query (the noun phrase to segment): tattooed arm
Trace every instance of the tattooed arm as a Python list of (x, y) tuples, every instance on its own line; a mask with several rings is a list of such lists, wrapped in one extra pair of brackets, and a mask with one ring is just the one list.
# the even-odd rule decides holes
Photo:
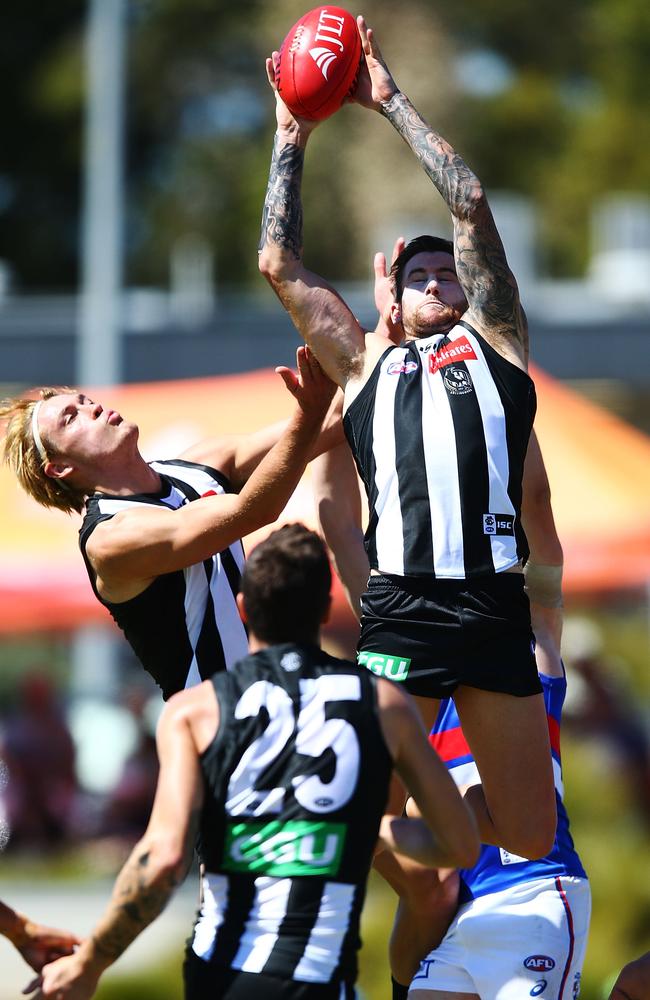
[[(118, 875), (109, 904), (93, 931), (74, 954), (44, 967), (41, 978), (31, 988), (38, 988), (33, 1000), (56, 997), (60, 1000), (88, 1000), (94, 993), (101, 975), (125, 951), (128, 946), (163, 910), (175, 889), (185, 876), (191, 861), (203, 796), (203, 787), (198, 757), (204, 746), (197, 746), (194, 717), (197, 712), (211, 711), (214, 725), (216, 699), (204, 684), (171, 698), (161, 717), (157, 735), (160, 771), (155, 800), (147, 830)], [(196, 707), (199, 696), (207, 703), (205, 707)]]
[(259, 250), (259, 267), (287, 310), (299, 332), (313, 349), (327, 374), (341, 386), (361, 377), (366, 359), (366, 343), (363, 331), (353, 315), (335, 290), (323, 278), (305, 269), (302, 258), (302, 214), (301, 187), (305, 150), (308, 139), (316, 123), (292, 115), (278, 94), (274, 78), (274, 64), (278, 55), (274, 51), (272, 59), (267, 60), (267, 77), (275, 94), (277, 127), (263, 214)]
[(527, 364), (527, 323), (520, 304), (516, 281), (509, 268), (502, 243), (480, 181), (446, 140), (434, 131), (419, 114), (405, 95), (399, 91), (384, 62), (373, 35), (361, 16), (358, 21), (367, 70), (361, 76), (355, 96), (357, 102), (382, 112), (411, 149), (448, 206), (453, 218), (456, 271), (469, 306), (465, 316), (499, 352), (521, 367)]

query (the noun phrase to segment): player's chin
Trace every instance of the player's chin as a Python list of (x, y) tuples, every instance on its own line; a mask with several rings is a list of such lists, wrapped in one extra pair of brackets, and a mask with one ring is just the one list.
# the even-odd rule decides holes
[(415, 336), (419, 338), (429, 336), (438, 332), (449, 330), (456, 323), (457, 319), (453, 310), (449, 309), (431, 311), (427, 315), (419, 317), (415, 325), (414, 332)]

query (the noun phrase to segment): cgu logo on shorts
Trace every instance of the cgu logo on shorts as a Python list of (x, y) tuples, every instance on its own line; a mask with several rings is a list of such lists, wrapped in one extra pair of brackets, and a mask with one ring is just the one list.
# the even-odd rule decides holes
[(446, 366), (455, 362), (470, 360), (478, 360), (473, 348), (465, 335), (450, 343), (429, 355), (429, 370), (431, 374)]
[(368, 651), (363, 651), (358, 654), (358, 663), (365, 666), (372, 672), (379, 676), (383, 677), (396, 681), (401, 681), (405, 680), (408, 674), (411, 662), (411, 658), (401, 658), (396, 656)]
[(417, 370), (418, 366), (416, 362), (411, 360), (404, 361), (395, 361), (390, 363), (387, 368), (387, 374), (391, 375), (400, 374), (410, 374)]
[(523, 963), (526, 969), (537, 972), (547, 972), (552, 970), (555, 966), (555, 961), (550, 956), (542, 955), (533, 955), (526, 958)]
[(345, 824), (303, 820), (282, 822), (272, 821), (230, 823), (226, 830), (222, 867), (228, 871), (253, 873), (284, 877), (312, 875), (335, 875), (338, 871), (345, 842), (346, 828)]

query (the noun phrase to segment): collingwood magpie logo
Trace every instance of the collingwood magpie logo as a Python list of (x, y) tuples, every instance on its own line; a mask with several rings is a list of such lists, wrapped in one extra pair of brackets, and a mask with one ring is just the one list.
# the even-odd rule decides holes
[(457, 395), (466, 394), (472, 392), (474, 388), (472, 380), (468, 371), (462, 368), (448, 366), (443, 371), (443, 381), (448, 392), (453, 395)]

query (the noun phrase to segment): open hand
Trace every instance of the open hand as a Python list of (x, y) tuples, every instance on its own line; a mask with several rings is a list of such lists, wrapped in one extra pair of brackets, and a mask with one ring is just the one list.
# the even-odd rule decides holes
[(364, 58), (362, 63), (356, 88), (350, 100), (370, 109), (380, 111), (382, 103), (386, 103), (399, 90), (384, 61), (378, 46), (374, 38), (373, 30), (367, 26), (363, 15), (358, 15), (357, 24), (361, 40)]
[(333, 381), (326, 375), (312, 351), (306, 346), (301, 346), (296, 350), (297, 374), (291, 369), (283, 366), (276, 367), (275, 372), (281, 376), (289, 392), (293, 395), (304, 414), (318, 420), (322, 420), (331, 402), (337, 387)]
[[(398, 342), (402, 337), (401, 327), (397, 327), (392, 318), (392, 307), (395, 300), (393, 283), (388, 271), (386, 257), (383, 252), (377, 252), (374, 257), (374, 272), (375, 276), (374, 291), (374, 300), (379, 316), (375, 332)], [(405, 246), (405, 237), (399, 236), (396, 240), (392, 250), (391, 267)]]
[(301, 140), (305, 142), (310, 134), (319, 123), (315, 120), (294, 116), (281, 97), (276, 84), (276, 70), (279, 63), (280, 55), (278, 51), (273, 51), (271, 57), (266, 59), (266, 69), (267, 79), (274, 93), (276, 101), (276, 118), (278, 131), (297, 141)]

